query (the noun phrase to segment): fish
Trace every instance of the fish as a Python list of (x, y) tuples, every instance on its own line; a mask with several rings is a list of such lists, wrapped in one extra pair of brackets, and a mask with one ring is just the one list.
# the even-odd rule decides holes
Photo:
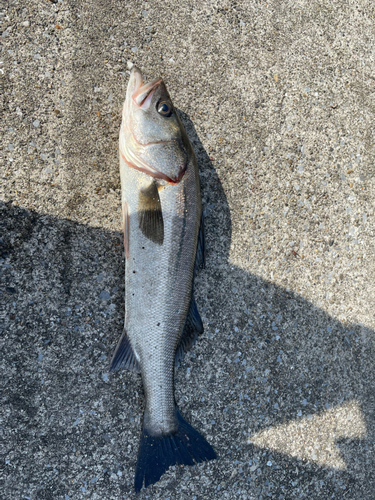
[(189, 465), (215, 459), (217, 454), (207, 440), (185, 420), (177, 408), (174, 396), (174, 379), (175, 363), (189, 350), (204, 328), (194, 297), (194, 278), (199, 268), (205, 265), (204, 223), (198, 167), (193, 148), (162, 79), (158, 78), (146, 84), (138, 67), (133, 67), (129, 77), (119, 136), (119, 152), (125, 259), (125, 314), (124, 329), (113, 355), (110, 370), (127, 369), (141, 374), (145, 397), (143, 424), (135, 475), (134, 487), (136, 492), (158, 481), (168, 468), (176, 464)]

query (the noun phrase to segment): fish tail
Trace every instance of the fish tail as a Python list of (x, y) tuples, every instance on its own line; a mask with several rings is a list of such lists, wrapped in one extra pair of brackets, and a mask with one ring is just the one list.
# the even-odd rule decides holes
[(152, 436), (144, 426), (139, 449), (138, 459), (135, 476), (135, 491), (139, 492), (144, 484), (146, 487), (157, 482), (163, 474), (171, 466), (176, 464), (187, 465), (193, 465), (200, 462), (211, 460), (216, 458), (216, 454), (211, 446), (200, 433), (193, 428), (181, 415), (177, 409), (178, 428), (176, 432), (170, 435), (156, 436)]

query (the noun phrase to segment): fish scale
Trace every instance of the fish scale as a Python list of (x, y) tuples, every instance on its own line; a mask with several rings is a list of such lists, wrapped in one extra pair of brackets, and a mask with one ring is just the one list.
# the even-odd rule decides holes
[(145, 411), (135, 479), (136, 491), (157, 481), (170, 466), (177, 463), (189, 465), (216, 457), (215, 452), (205, 439), (183, 419), (176, 406), (174, 396), (174, 367), (176, 356), (190, 348), (197, 335), (203, 333), (203, 325), (193, 297), (193, 283), (195, 270), (204, 260), (204, 233), (199, 176), (195, 155), (182, 124), (174, 108), (163, 81), (159, 79), (143, 86), (142, 73), (133, 67), (128, 85), (119, 140), (125, 251), (125, 316), (124, 331), (113, 356), (111, 370), (126, 368), (141, 373), (145, 396)]

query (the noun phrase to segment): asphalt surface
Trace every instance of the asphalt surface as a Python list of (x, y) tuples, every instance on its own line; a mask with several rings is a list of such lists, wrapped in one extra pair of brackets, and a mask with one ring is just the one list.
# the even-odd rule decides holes
[(148, 81), (162, 75), (186, 127), (199, 161), (206, 220), (207, 266), (196, 279), (197, 301), (206, 331), (177, 369), (175, 395), (182, 414), (209, 440), (220, 459), (192, 467), (172, 467), (157, 484), (141, 492), (139, 499), (322, 499), (373, 500), (375, 487), (374, 347), (374, 97), (374, 4), (370, 1), (178, 1), (64, 1), (32, 0), (26, 3), (4, 0), (0, 18), (0, 108), (1, 112), (0, 293), (1, 392), (0, 425), (0, 498), (37, 500), (134, 499), (133, 484), (144, 403), (140, 377), (127, 371), (108, 375), (109, 360), (121, 333), (124, 316), (124, 275), (117, 140), (129, 68), (137, 63)]

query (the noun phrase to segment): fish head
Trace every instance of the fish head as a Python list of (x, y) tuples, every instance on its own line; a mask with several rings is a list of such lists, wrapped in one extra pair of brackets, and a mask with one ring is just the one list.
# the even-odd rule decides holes
[(160, 77), (148, 83), (144, 84), (140, 70), (134, 67), (131, 71), (123, 110), (122, 123), (120, 134), (120, 151), (127, 164), (153, 177), (161, 179), (171, 183), (176, 183), (180, 181), (186, 169), (191, 149), (190, 144), (183, 126), (176, 112), (164, 82)]

